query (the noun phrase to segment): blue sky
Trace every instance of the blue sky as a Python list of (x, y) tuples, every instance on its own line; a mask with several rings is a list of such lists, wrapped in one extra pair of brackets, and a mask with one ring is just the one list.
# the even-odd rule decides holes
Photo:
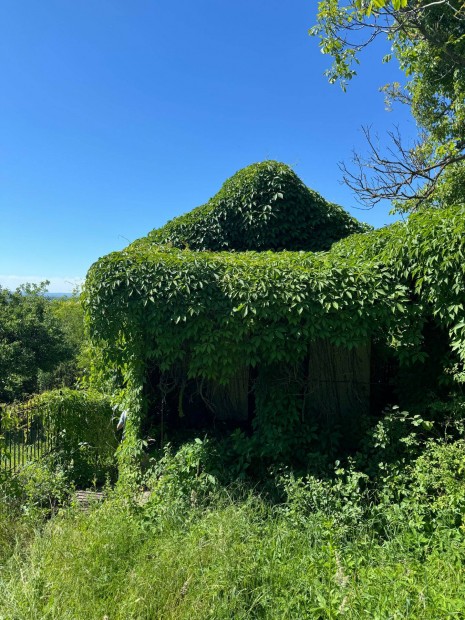
[(387, 206), (364, 212), (353, 208), (358, 205), (351, 191), (340, 184), (339, 160), (349, 160), (352, 151), (365, 149), (360, 125), (372, 125), (380, 135), (397, 123), (406, 137), (414, 135), (415, 126), (406, 108), (387, 113), (378, 86), (401, 77), (394, 63), (380, 63), (387, 46), (377, 45), (362, 56), (358, 75), (344, 95), (338, 85), (329, 85), (323, 73), (329, 63), (307, 31), (316, 18), (317, 0), (205, 0), (169, 2), (165, 0), (3, 0), (0, 10), (0, 210), (2, 237), (0, 248), (0, 285), (12, 288), (21, 282), (50, 279), (50, 291), (68, 292), (98, 257), (122, 247), (173, 217), (207, 201), (235, 171), (253, 162), (274, 159), (290, 164), (307, 185), (351, 211), (358, 218), (378, 226), (390, 221)]

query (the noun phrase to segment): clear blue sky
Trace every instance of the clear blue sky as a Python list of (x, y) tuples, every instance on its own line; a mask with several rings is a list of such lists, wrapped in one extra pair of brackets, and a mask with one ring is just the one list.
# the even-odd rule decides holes
[(353, 149), (364, 150), (360, 127), (370, 123), (381, 135), (396, 122), (407, 137), (416, 129), (405, 108), (386, 113), (379, 85), (400, 77), (395, 64), (381, 65), (382, 45), (363, 55), (358, 75), (345, 95), (337, 85), (329, 86), (323, 73), (330, 60), (319, 52), (318, 42), (306, 33), (315, 20), (317, 0), (179, 0), (175, 3), (164, 0), (3, 0), (0, 9), (0, 209), (2, 237), (0, 248), (0, 285), (14, 287), (20, 282), (47, 278), (52, 281), (50, 291), (67, 291), (98, 257), (122, 247), (173, 217), (207, 201), (233, 172), (253, 162), (274, 159), (290, 164), (306, 184), (377, 227), (388, 222), (388, 207), (364, 212), (353, 210), (357, 203), (350, 190), (340, 184), (339, 160), (349, 160)]

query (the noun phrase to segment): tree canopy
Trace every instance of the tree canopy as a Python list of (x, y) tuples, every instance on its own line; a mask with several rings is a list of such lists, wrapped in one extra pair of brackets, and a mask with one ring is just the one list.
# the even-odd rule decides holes
[[(35, 392), (41, 387), (41, 380), (45, 379), (49, 382), (52, 372), (75, 356), (75, 351), (72, 342), (63, 329), (63, 321), (55, 314), (53, 304), (45, 295), (48, 282), (39, 285), (25, 284), (13, 291), (0, 287), (0, 402), (8, 402)], [(70, 373), (61, 366), (61, 371), (67, 377)]]
[[(392, 144), (383, 152), (366, 129), (370, 154), (367, 159), (355, 156), (355, 170), (343, 166), (345, 180), (365, 204), (372, 205), (383, 199), (392, 199), (398, 209), (415, 209), (424, 204), (442, 204), (450, 197), (461, 202), (465, 200), (463, 185), (456, 183), (451, 193), (447, 188), (457, 174), (462, 176), (465, 157), (465, 5), (462, 0), (371, 0), (322, 0), (319, 5), (317, 23), (309, 32), (320, 37), (321, 51), (333, 57), (333, 64), (327, 73), (331, 82), (339, 81), (344, 88), (356, 73), (355, 67), (359, 60), (360, 52), (380, 36), (385, 36), (392, 43), (392, 53), (406, 77), (406, 84), (393, 83), (383, 87), (388, 103), (395, 101), (409, 105), (418, 126), (419, 138), (413, 145), (405, 146), (398, 132), (391, 133)], [(389, 53), (383, 61), (392, 59)]]

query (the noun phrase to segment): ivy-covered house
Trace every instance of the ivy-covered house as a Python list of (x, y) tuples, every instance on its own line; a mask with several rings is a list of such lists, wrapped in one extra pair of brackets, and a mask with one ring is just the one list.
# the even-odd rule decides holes
[(123, 401), (130, 411), (126, 444), (128, 459), (133, 454), (145, 420), (164, 425), (168, 416), (251, 422), (258, 451), (263, 457), (308, 450), (318, 427), (330, 422), (349, 436), (359, 413), (368, 410), (371, 385), (379, 380), (369, 354), (373, 344), (397, 362), (415, 368), (416, 377), (433, 370), (425, 363), (427, 331), (439, 332), (441, 372), (447, 364), (457, 376), (464, 358), (464, 207), (421, 214), (387, 228), (374, 232), (305, 186), (288, 166), (270, 161), (246, 167), (230, 178), (209, 202), (155, 230), (122, 251), (106, 255), (90, 268), (86, 283), (86, 307), (92, 337), (104, 353), (107, 368), (119, 375)]

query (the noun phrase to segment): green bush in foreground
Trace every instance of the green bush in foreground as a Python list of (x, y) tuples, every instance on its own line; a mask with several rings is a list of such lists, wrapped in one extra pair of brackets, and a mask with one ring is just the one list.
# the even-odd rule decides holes
[(108, 476), (115, 476), (115, 451), (118, 445), (113, 421), (113, 413), (109, 397), (92, 390), (73, 390), (64, 388), (43, 393), (33, 398), (28, 404), (39, 409), (56, 444), (55, 460), (61, 463), (67, 471), (72, 482), (81, 488), (97, 483), (102, 484)]
[[(422, 619), (461, 618), (465, 613), (464, 585), (465, 535), (463, 516), (465, 509), (465, 461), (463, 440), (448, 437), (437, 440), (423, 433), (425, 420), (411, 415), (407, 420), (400, 413), (368, 432), (368, 443), (376, 444), (388, 462), (376, 461), (367, 447), (365, 470), (378, 469), (374, 476), (357, 469), (356, 458), (344, 467), (338, 463), (333, 476), (308, 476), (300, 478), (284, 471), (274, 479), (283, 494), (281, 503), (267, 501), (264, 495), (232, 487), (221, 488), (214, 443), (199, 440), (185, 445), (176, 453), (169, 450), (148, 468), (145, 481), (151, 496), (143, 502), (140, 495), (120, 491), (86, 513), (71, 508), (53, 517), (28, 545), (15, 545), (14, 539), (25, 540), (10, 518), (11, 544), (0, 558), (0, 619), (34, 620), (38, 618), (91, 620), (188, 619), (260, 619), (413, 618)], [(404, 440), (405, 450), (389, 455), (389, 440), (395, 436)]]
[[(18, 406), (5, 408), (2, 412), (3, 429), (13, 429), (23, 424), (24, 411), (33, 416), (40, 431), (40, 436), (45, 451), (40, 458), (34, 457), (34, 450), (29, 450), (27, 459), (12, 476), (8, 470), (0, 469), (0, 502), (13, 506), (32, 523), (36, 520), (54, 514), (58, 508), (71, 498), (74, 490), (100, 486), (117, 477), (115, 452), (118, 445), (114, 429), (113, 414), (109, 398), (96, 392), (63, 388), (43, 393)], [(4, 448), (0, 445), (0, 458)]]

